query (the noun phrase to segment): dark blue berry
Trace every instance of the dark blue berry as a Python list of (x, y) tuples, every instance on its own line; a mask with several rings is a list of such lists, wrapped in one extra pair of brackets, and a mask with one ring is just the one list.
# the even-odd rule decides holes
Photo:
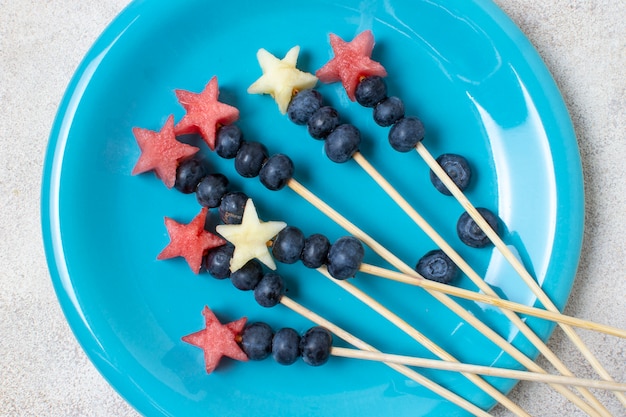
[(235, 125), (226, 125), (221, 127), (220, 127), (216, 133), (215, 147), (215, 151), (221, 158), (230, 159), (234, 158), (243, 142), (243, 136), (241, 130)]
[(327, 262), (328, 271), (333, 278), (343, 280), (354, 276), (361, 264), (364, 256), (364, 249), (362, 243), (357, 239), (351, 236), (346, 236), (340, 238), (332, 244), (328, 253)]
[(262, 143), (252, 141), (250, 142), (244, 142), (241, 146), (235, 158), (235, 169), (242, 177), (249, 178), (257, 177), (263, 165), (268, 158), (269, 157), (267, 149)]
[(304, 246), (305, 238), (301, 230), (296, 227), (291, 226), (287, 226), (278, 233), (275, 238), (272, 247), (272, 252), (273, 256), (276, 261), (288, 264), (294, 263), (300, 259), (300, 255)]
[(193, 193), (201, 179), (207, 174), (207, 166), (205, 161), (198, 158), (191, 158), (182, 162), (178, 167), (176, 173), (176, 178), (174, 186), (176, 189), (186, 194)]
[(264, 186), (270, 190), (275, 191), (283, 188), (292, 177), (294, 170), (294, 166), (292, 160), (287, 156), (283, 154), (276, 154), (269, 158), (262, 167), (259, 173), (259, 179)]
[[(471, 247), (478, 248), (482, 248), (488, 246), (491, 242), (485, 233), (471, 217), (466, 211), (460, 217), (457, 223), (457, 233), (462, 242)], [(498, 219), (496, 215), (486, 208), (476, 208), (479, 213), (497, 234), (499, 232)]]
[(204, 177), (199, 183), (196, 189), (196, 196), (197, 200), (203, 207), (214, 208), (219, 206), (222, 198), (227, 192), (229, 182), (226, 176), (217, 173), (215, 174), (210, 174)]
[(230, 276), (230, 263), (234, 250), (234, 245), (226, 244), (210, 250), (205, 257), (204, 262), (205, 269), (216, 279), (224, 279)]
[(332, 347), (332, 334), (327, 329), (317, 326), (310, 329), (301, 337), (300, 348), (303, 361), (309, 365), (314, 366), (320, 366), (327, 362), (330, 356), (330, 352)]
[[(436, 159), (436, 160), (443, 169), (461, 191), (465, 190), (469, 184), (471, 177), (471, 169), (467, 160), (462, 156), (454, 154), (443, 154)], [(448, 196), (453, 195), (431, 169), (430, 174), (430, 180), (437, 190), (443, 194)]]
[(248, 197), (247, 195), (242, 192), (229, 192), (223, 196), (219, 208), (219, 212), (220, 218), (224, 224), (241, 224), (243, 214)]
[(327, 237), (320, 234), (314, 234), (305, 239), (304, 246), (300, 255), (303, 264), (309, 268), (318, 268), (326, 263), (328, 252), (331, 246)]
[(387, 127), (392, 125), (403, 117), (404, 117), (405, 111), (403, 101), (396, 97), (389, 97), (381, 101), (374, 107), (373, 116), (375, 122), (382, 127)]
[(395, 123), (391, 129), (388, 136), (389, 142), (395, 151), (403, 152), (407, 152), (415, 148), (416, 144), (424, 138), (425, 130), (421, 121), (415, 117), (404, 117)]
[(270, 355), (272, 348), (273, 331), (268, 324), (261, 322), (257, 322), (246, 325), (241, 335), (241, 345), (242, 349), (246, 354), (250, 360), (262, 360), (266, 358)]
[(296, 124), (301, 125), (306, 125), (309, 119), (322, 105), (322, 96), (317, 90), (309, 89), (298, 92), (295, 96), (294, 96), (289, 104), (287, 111), (287, 114), (290, 120)]
[(446, 284), (450, 283), (456, 276), (458, 272), (458, 268), (454, 263), (443, 251), (438, 249), (439, 250), (433, 250), (425, 254), (418, 262), (416, 266), (416, 271), (424, 278)]
[(254, 289), (262, 279), (263, 275), (263, 269), (261, 264), (256, 259), (252, 259), (239, 269), (233, 272), (231, 272), (230, 277), (232, 284), (237, 288), (243, 291), (249, 291)]
[(310, 136), (316, 139), (325, 139), (339, 124), (340, 120), (338, 112), (334, 108), (327, 106), (323, 106), (314, 113), (311, 116), (308, 120), (307, 127)]
[(262, 278), (256, 286), (254, 290), (254, 297), (258, 304), (264, 307), (272, 307), (279, 303), (284, 293), (284, 285), (282, 277), (278, 273), (272, 272), (267, 272)]
[(384, 79), (379, 76), (369, 76), (362, 79), (356, 87), (355, 94), (356, 101), (364, 107), (373, 107), (387, 96), (387, 88)]
[(348, 161), (359, 149), (361, 138), (359, 130), (352, 125), (346, 124), (340, 125), (327, 136), (324, 146), (325, 152), (328, 158), (332, 161), (338, 163), (342, 163)]
[(289, 365), (294, 363), (300, 356), (300, 336), (293, 328), (280, 328), (274, 335), (272, 342), (272, 356), (277, 363), (284, 365)]

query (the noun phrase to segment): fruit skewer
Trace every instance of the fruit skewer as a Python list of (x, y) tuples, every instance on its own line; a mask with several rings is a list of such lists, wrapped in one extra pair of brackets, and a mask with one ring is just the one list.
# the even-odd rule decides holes
[[(389, 318), (390, 314), (391, 314), (391, 321), (395, 324), (403, 329), (410, 328), (404, 331), (415, 338), (416, 331), (409, 326), (404, 322), (396, 316), (389, 312), (384, 307), (380, 306), (377, 310), (386, 317)], [(211, 200), (215, 201), (219, 200), (219, 196), (214, 196), (204, 195)], [(357, 297), (363, 301), (365, 296), (365, 301), (367, 301), (367, 296), (360, 295), (362, 296), (357, 295)], [(192, 186), (188, 187), (185, 184), (184, 188), (194, 189), (195, 187)], [(523, 415), (519, 410), (515, 410), (517, 415)], [(260, 239), (264, 241), (269, 239), (269, 236)], [(346, 283), (341, 285), (345, 288), (350, 285)], [(185, 165), (183, 165), (183, 171), (186, 171)], [(247, 260), (245, 259), (238, 263), (240, 264)], [(354, 290), (348, 292), (351, 292), (354, 296)], [(397, 325), (398, 321), (400, 321), (401, 325)], [(417, 340), (424, 344), (424, 342), (418, 339)], [(234, 214), (230, 217), (236, 217)], [(199, 193), (199, 190), (195, 191)], [(223, 190), (224, 193), (227, 190)], [(371, 301), (368, 305), (371, 305)], [(426, 343), (431, 343), (427, 341)], [(441, 353), (439, 356), (441, 357)], [(442, 357), (447, 358), (445, 356)]]
[[(209, 87), (211, 84), (212, 83), (209, 83)], [(212, 81), (213, 83), (213, 80)], [(218, 151), (218, 153), (219, 153), (219, 152)], [(532, 361), (531, 362), (532, 364)]]
[(209, 375), (218, 367), (220, 359), (225, 356), (242, 361), (259, 361), (271, 356), (281, 365), (292, 365), (300, 358), (310, 366), (322, 366), (333, 356), (344, 358), (357, 359), (457, 372), (461, 371), (497, 377), (521, 379), (536, 382), (550, 382), (567, 385), (576, 385), (606, 390), (626, 391), (626, 384), (542, 374), (494, 367), (469, 364), (457, 364), (411, 356), (391, 354), (375, 351), (333, 346), (333, 333), (323, 323), (344, 336), (346, 340), (354, 341), (354, 336), (292, 300), (285, 301), (299, 313), (318, 325), (309, 329), (301, 336), (292, 328), (284, 328), (274, 331), (267, 323), (261, 322), (248, 323), (247, 316), (226, 324), (222, 324), (211, 309), (206, 305), (202, 311), (205, 321), (205, 328), (185, 336), (182, 340), (203, 350), (205, 358), (205, 369)]
[[(262, 260), (267, 266), (276, 268), (274, 263), (268, 261), (269, 253), (266, 242), (274, 238), (274, 244), (278, 241), (281, 232), (287, 230), (285, 222), (260, 222), (252, 200), (248, 199), (241, 217), (241, 223), (218, 225), (216, 230), (234, 244), (234, 249), (229, 257), (225, 251), (220, 250), (223, 246), (218, 247), (219, 254), (210, 252), (207, 256), (206, 269), (217, 278), (224, 278), (229, 274), (234, 286), (242, 290), (254, 290), (255, 299), (264, 307), (271, 307), (282, 299), (282, 279), (276, 274), (261, 276), (261, 265), (256, 259)], [(380, 314), (443, 360), (458, 362), (455, 358), (396, 315), (355, 287), (342, 280), (336, 280), (326, 273), (327, 277)], [(161, 253), (168, 253), (167, 257), (184, 255), (190, 251), (169, 250), (192, 244), (195, 248), (196, 255), (211, 248), (196, 245), (197, 236), (211, 235), (205, 229), (207, 207), (204, 207), (199, 215), (188, 226), (172, 225), (171, 221), (165, 220), (172, 241)], [(469, 379), (500, 403), (522, 417), (528, 415), (502, 393), (474, 374), (463, 374)], [(225, 210), (220, 210), (226, 219), (239, 218), (239, 209), (227, 214)], [(188, 261), (194, 271), (198, 272), (197, 262)], [(331, 262), (332, 256), (328, 256), (330, 267), (336, 265)], [(228, 267), (229, 272), (224, 272), (224, 264)], [(200, 241), (215, 241), (204, 238)], [(185, 164), (180, 171), (186, 171)], [(160, 255), (160, 259), (166, 258)]]
[[(241, 338), (246, 319), (243, 318), (225, 325), (221, 325), (213, 313), (206, 306), (203, 312), (205, 319), (205, 329), (183, 337), (183, 341), (203, 348), (207, 374), (214, 370), (222, 356), (226, 355), (234, 359), (245, 361), (249, 358), (244, 351), (237, 347), (237, 343)], [(327, 343), (329, 349), (331, 338), (329, 331), (357, 348), (371, 352), (378, 352), (375, 348), (302, 306), (291, 299), (283, 295), (279, 302), (295, 312), (304, 316), (323, 328), (318, 330), (318, 344)], [(416, 372), (405, 365), (388, 362), (386, 365), (434, 392), (468, 412), (477, 416), (488, 417), (490, 414), (463, 398)], [(322, 365), (328, 358), (329, 352), (320, 351), (319, 346), (311, 349), (310, 356), (304, 349), (299, 353), (304, 353), (303, 359), (308, 363), (314, 366)], [(292, 352), (287, 355), (292, 357), (284, 363), (293, 363), (297, 357)], [(216, 341), (216, 337), (222, 337)]]
[[(260, 170), (269, 166), (272, 159), (263, 154), (264, 149), (261, 145), (247, 142), (245, 153), (241, 150), (241, 139), (233, 140), (230, 133), (226, 134), (228, 130), (223, 127), (218, 130), (217, 135), (229, 138), (221, 142), (229, 144), (216, 147), (215, 137), (203, 137), (209, 147), (221, 156), (227, 158), (232, 158), (244, 154), (246, 160), (254, 162), (258, 165), (252, 170), (249, 166), (244, 169), (238, 169), (237, 159), (234, 166), (243, 177), (253, 177), (258, 175)], [(433, 293), (435, 298), (439, 300), (501, 348), (512, 356), (526, 367), (538, 367), (537, 365), (495, 332), (451, 299), (443, 294)], [(277, 182), (277, 186), (269, 189), (279, 189), (286, 185), (294, 190), (326, 214), (329, 214), (328, 206), (294, 180), (290, 178), (281, 182)], [(205, 123), (204, 119), (209, 118), (209, 122), (214, 126), (221, 121), (218, 114), (207, 115), (204, 111), (205, 107), (202, 103), (193, 105), (181, 100), (181, 104), (186, 108), (187, 113), (183, 119), (199, 113), (200, 122)], [(416, 276), (416, 272), (411, 268), (397, 259), (377, 243), (377, 247), (375, 251), (381, 255), (381, 249), (387, 260), (392, 259), (391, 263), (397, 268), (404, 268), (403, 272)], [(559, 390), (578, 406), (588, 410), (588, 406), (572, 393), (559, 385), (554, 388)], [(362, 240), (360, 236), (356, 235), (352, 230), (347, 230), (353, 235)], [(216, 101), (216, 94), (212, 94), (210, 100)], [(337, 218), (336, 211), (331, 217)], [(369, 239), (368, 247), (373, 241)], [(203, 91), (198, 97), (205, 95)], [(262, 174), (260, 182), (264, 182)], [(335, 210), (330, 209), (330, 214)], [(264, 164), (265, 159), (269, 162)], [(207, 88), (211, 86), (212, 80)], [(217, 89), (215, 81), (215, 90)]]
[[(398, 141), (394, 132), (402, 122), (412, 118), (405, 118), (397, 112), (394, 116), (395, 120), (388, 119), (382, 124), (380, 120), (381, 109), (376, 109), (377, 103), (382, 103), (381, 108), (392, 109), (398, 105), (390, 105), (386, 95), (386, 87), (382, 79), (386, 74), (384, 68), (357, 78), (346, 79), (335, 73), (333, 67), (341, 64), (342, 57), (336, 55), (334, 59), (338, 60), (332, 65), (332, 60), (315, 73), (322, 81), (340, 78), (350, 99), (368, 107), (375, 107), (374, 119), (378, 125), (392, 126), (389, 135), (390, 142), (395, 149), (401, 152), (406, 152), (414, 148), (438, 179), (444, 184), (447, 189), (457, 200), (519, 275), (525, 283), (546, 309), (553, 312), (559, 311), (557, 307), (538, 284), (528, 271), (492, 227), (472, 204), (458, 186), (448, 175), (427, 149), (421, 139), (414, 141)], [(336, 36), (331, 35), (331, 43), (334, 43), (333, 48), (340, 55), (349, 49), (354, 53), (361, 53), (362, 62), (368, 63), (372, 50), (374, 44), (373, 35), (369, 30), (359, 34), (351, 43), (346, 43)], [(613, 381), (612, 377), (600, 363), (573, 328), (566, 324), (559, 323), (560, 327), (568, 337), (602, 378), (608, 381)], [(616, 396), (622, 404), (626, 406), (626, 397), (621, 393), (615, 392)], [(368, 46), (358, 51), (358, 45)], [(384, 111), (382, 113), (388, 115), (394, 111)], [(363, 38), (362, 42), (356, 38)], [(456, 263), (459, 259), (452, 259)]]
[[(201, 211), (189, 225), (182, 225), (165, 218), (171, 240), (158, 257), (162, 259), (183, 255), (194, 271), (196, 271), (197, 255), (225, 242), (205, 229), (207, 210), (204, 206)], [(272, 307), (278, 304), (282, 304), (299, 313), (308, 312), (306, 316), (315, 320), (316, 316), (294, 301), (284, 296), (284, 286), (281, 276), (273, 272), (261, 275), (261, 266), (254, 258), (249, 261), (243, 258), (244, 265), (249, 265), (253, 261), (259, 265), (259, 272), (256, 278), (247, 273), (238, 276), (235, 283), (235, 274), (244, 268), (232, 271), (230, 279), (239, 290), (253, 290), (256, 301), (264, 307)], [(256, 250), (258, 245), (265, 246), (265, 241), (286, 225), (282, 222), (259, 222), (251, 200), (249, 200), (244, 211), (242, 224), (221, 225), (231, 227), (230, 231), (241, 236), (250, 233), (256, 233), (251, 240), (244, 239), (247, 244), (240, 247), (243, 251), (265, 260), (264, 252), (269, 253), (266, 247)], [(388, 364), (389, 366), (445, 399), (476, 415), (488, 415), (478, 407), (405, 366), (397, 364)], [(360, 349), (375, 350), (371, 346), (349, 334), (338, 329), (334, 331), (347, 341)], [(205, 353), (207, 373), (213, 369), (219, 356)], [(504, 405), (510, 407), (518, 415), (528, 415), (516, 406), (504, 396)], [(188, 339), (208, 342), (205, 335)], [(243, 359), (236, 351), (229, 355), (236, 359)], [(324, 326), (334, 326), (329, 321), (324, 321)], [(233, 324), (230, 328), (232, 330), (241, 326)], [(206, 312), (207, 326), (210, 313)], [(224, 344), (216, 344), (222, 348)], [(231, 265), (230, 259), (226, 264)], [(472, 373), (472, 378), (477, 378)], [(198, 245), (199, 241), (204, 245)], [(250, 228), (254, 230), (245, 231)]]
[[(357, 129), (350, 125), (340, 125), (336, 119), (331, 125), (331, 129), (326, 129), (320, 137), (325, 138), (324, 148), (329, 159), (335, 162), (342, 163), (354, 158), (367, 173), (371, 175), (377, 182), (409, 215), (447, 254), (456, 253), (436, 232), (391, 186), (361, 155), (358, 150), (360, 143), (360, 135)], [(285, 90), (284, 86), (275, 86), (281, 82), (280, 78), (283, 74), (273, 74), (272, 72), (284, 71), (287, 66), (292, 66), (295, 71), (295, 60), (290, 52), (281, 65), (275, 64), (270, 66), (259, 60), (264, 73), (248, 90), (252, 93), (266, 93), (278, 98), (272, 91)], [(562, 362), (532, 330), (514, 313), (504, 311), (505, 315), (513, 322), (533, 345), (564, 375), (574, 376)], [(307, 119), (321, 106), (311, 109), (310, 102), (315, 101), (316, 97), (309, 98), (316, 95), (321, 96), (317, 93), (305, 95), (301, 92), (295, 96), (288, 105), (292, 105), (296, 99), (299, 103), (297, 108), (292, 113), (292, 121), (301, 124), (310, 124)], [(493, 341), (494, 332), (484, 326), (460, 308), (456, 308), (450, 298), (437, 293), (436, 298), (484, 334)], [(480, 289), (490, 295), (497, 296), (497, 293), (480, 278), (465, 261), (458, 265)], [(582, 388), (576, 388), (605, 415), (610, 414), (589, 391)], [(405, 274), (413, 274), (412, 268), (397, 262), (389, 262)], [(575, 396), (563, 393), (571, 400), (579, 403)], [(293, 179), (286, 183), (290, 188), (294, 188), (295, 183)], [(262, 59), (266, 54), (258, 55)], [(290, 62), (284, 62), (288, 56)], [(356, 236), (354, 232), (349, 232)]]

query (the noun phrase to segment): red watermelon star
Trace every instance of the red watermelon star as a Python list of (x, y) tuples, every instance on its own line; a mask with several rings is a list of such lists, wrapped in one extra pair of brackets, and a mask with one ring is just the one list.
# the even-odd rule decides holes
[(367, 30), (359, 34), (350, 42), (346, 42), (336, 35), (330, 33), (330, 42), (335, 56), (314, 74), (323, 82), (328, 83), (341, 81), (348, 96), (352, 101), (355, 101), (355, 91), (361, 78), (369, 76), (379, 76), (383, 77), (387, 75), (385, 68), (379, 63), (370, 58), (374, 45), (374, 38), (371, 31)]
[(203, 349), (205, 362), (206, 372), (210, 374), (217, 366), (222, 357), (226, 356), (236, 360), (247, 361), (248, 357), (239, 346), (237, 342), (245, 326), (247, 320), (245, 317), (233, 322), (223, 325), (206, 305), (202, 313), (205, 318), (205, 329), (199, 331), (183, 337), (183, 341)]
[(181, 224), (170, 218), (165, 217), (165, 224), (170, 238), (170, 242), (156, 258), (160, 260), (172, 258), (180, 256), (185, 258), (194, 273), (198, 274), (202, 263), (202, 257), (211, 249), (228, 243), (218, 236), (206, 231), (204, 227), (208, 210), (205, 206), (196, 217), (188, 224)]
[(176, 177), (176, 171), (180, 161), (198, 152), (199, 148), (180, 142), (176, 139), (174, 128), (174, 120), (173, 116), (169, 116), (161, 131), (157, 132), (142, 128), (133, 128), (133, 133), (142, 153), (132, 171), (132, 175), (136, 175), (142, 173), (153, 170), (156, 174), (165, 184), (169, 188), (173, 188)]
[(204, 140), (212, 151), (215, 145), (215, 136), (218, 125), (227, 125), (236, 121), (239, 117), (239, 110), (232, 106), (219, 102), (218, 99), (219, 92), (217, 78), (213, 77), (202, 92), (198, 94), (183, 90), (176, 90), (175, 92), (180, 103), (186, 109), (186, 114), (178, 123), (175, 128), (177, 134), (200, 133)]

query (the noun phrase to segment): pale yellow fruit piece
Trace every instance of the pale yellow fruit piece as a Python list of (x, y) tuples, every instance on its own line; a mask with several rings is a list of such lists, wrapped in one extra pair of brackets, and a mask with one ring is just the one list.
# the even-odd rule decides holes
[(312, 88), (316, 85), (318, 78), (314, 75), (300, 70), (296, 68), (296, 64), (300, 49), (299, 46), (293, 46), (282, 60), (277, 58), (266, 50), (262, 48), (257, 52), (257, 59), (262, 70), (263, 75), (252, 84), (248, 89), (248, 93), (253, 94), (268, 94), (272, 96), (276, 102), (281, 113), (285, 114), (294, 92)]
[(276, 236), (280, 231), (286, 227), (286, 223), (279, 221), (270, 221), (264, 222), (259, 220), (257, 212), (252, 199), (248, 199), (245, 206), (241, 224), (229, 224), (216, 226), (216, 231), (225, 239), (234, 245), (235, 249), (231, 260), (230, 267), (231, 272), (235, 272), (243, 266), (250, 260), (256, 258), (272, 270), (276, 269), (276, 264), (268, 249), (268, 242)]

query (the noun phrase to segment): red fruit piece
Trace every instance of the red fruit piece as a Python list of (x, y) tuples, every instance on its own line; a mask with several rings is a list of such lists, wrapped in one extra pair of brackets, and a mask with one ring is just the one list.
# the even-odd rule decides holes
[(173, 188), (176, 178), (176, 171), (180, 161), (198, 152), (199, 148), (180, 142), (176, 139), (174, 128), (174, 117), (170, 115), (160, 132), (137, 127), (133, 128), (133, 133), (140, 148), (141, 154), (132, 171), (132, 176), (153, 170), (155, 173), (165, 184), (169, 188)]
[(314, 74), (323, 82), (328, 83), (341, 81), (348, 96), (352, 101), (355, 101), (355, 91), (361, 78), (374, 75), (383, 77), (387, 75), (385, 68), (379, 63), (370, 58), (374, 45), (374, 38), (371, 31), (367, 30), (359, 34), (350, 42), (346, 42), (336, 35), (330, 33), (330, 43), (335, 56)]
[(180, 103), (186, 109), (186, 114), (178, 123), (175, 128), (177, 135), (196, 133), (200, 133), (204, 140), (212, 151), (215, 147), (215, 136), (218, 125), (227, 125), (236, 121), (239, 117), (239, 110), (232, 106), (219, 102), (218, 99), (219, 92), (217, 78), (213, 77), (202, 92), (198, 94), (183, 90), (176, 90), (175, 92)]
[(194, 273), (198, 274), (202, 263), (202, 257), (211, 249), (228, 243), (223, 239), (205, 230), (204, 227), (208, 210), (207, 208), (202, 208), (199, 214), (188, 224), (181, 224), (170, 218), (165, 217), (165, 224), (170, 238), (170, 242), (156, 258), (160, 260), (172, 258), (180, 256), (184, 258), (192, 269)]
[(245, 317), (233, 322), (223, 325), (206, 305), (202, 313), (205, 318), (205, 329), (199, 331), (183, 337), (183, 341), (203, 349), (205, 362), (206, 372), (210, 374), (217, 366), (223, 356), (242, 361), (247, 361), (248, 357), (238, 345), (238, 341), (247, 321)]

